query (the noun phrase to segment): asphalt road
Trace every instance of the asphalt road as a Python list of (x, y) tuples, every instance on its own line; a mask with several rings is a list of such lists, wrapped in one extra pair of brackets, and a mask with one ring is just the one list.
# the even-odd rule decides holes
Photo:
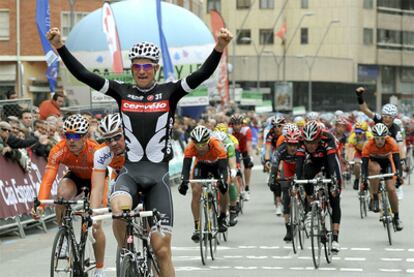
[[(307, 248), (295, 255), (290, 245), (282, 241), (285, 234), (283, 219), (274, 214), (272, 196), (265, 183), (266, 175), (257, 167), (252, 176), (253, 182), (251, 200), (245, 204), (246, 213), (239, 218), (239, 223), (229, 231), (229, 241), (221, 244), (218, 249), (216, 261), (208, 260), (206, 267), (201, 264), (198, 245), (190, 240), (193, 224), (190, 212), (190, 195), (184, 197), (178, 194), (177, 188), (173, 187), (175, 217), (173, 237), (173, 259), (177, 276), (272, 276), (279, 274), (286, 276), (297, 276), (302, 273), (311, 276), (402, 276), (414, 274), (414, 240), (413, 236), (414, 224), (414, 203), (410, 200), (414, 198), (414, 185), (404, 187), (404, 198), (400, 203), (400, 214), (406, 228), (401, 232), (393, 233), (393, 246), (388, 246), (386, 232), (380, 223), (378, 214), (369, 213), (367, 218), (359, 219), (359, 204), (356, 193), (348, 186), (342, 194), (342, 221), (340, 235), (341, 252), (334, 258), (332, 264), (327, 264), (325, 260), (321, 260), (321, 268), (314, 270), (310, 249)], [(13, 236), (0, 236), (0, 275), (10, 277), (21, 276), (40, 277), (49, 276), (50, 251), (57, 228), (51, 225), (48, 234), (38, 230), (31, 231), (24, 240)], [(115, 276), (115, 243), (109, 222), (105, 222), (105, 230), (107, 235), (106, 276)], [(306, 247), (310, 247), (310, 241), (306, 241)]]

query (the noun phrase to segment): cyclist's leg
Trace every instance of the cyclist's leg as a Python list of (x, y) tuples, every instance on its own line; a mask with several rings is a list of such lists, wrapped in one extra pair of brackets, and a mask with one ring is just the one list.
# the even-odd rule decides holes
[[(195, 228), (195, 230), (199, 230), (198, 226), (199, 222), (200, 208), (200, 200), (202, 191), (202, 187), (198, 184), (192, 183), (191, 186), (192, 190), (192, 194), (191, 209), (192, 211)], [(193, 176), (194, 179), (204, 179), (208, 178), (208, 172), (207, 167), (206, 165), (202, 163), (198, 163), (195, 167), (194, 169)]]
[[(386, 189), (388, 193), (388, 197), (393, 214), (397, 214), (397, 218), (399, 214), (399, 202), (395, 185), (396, 181), (395, 178), (390, 178), (385, 181)], [(397, 172), (394, 165), (393, 162), (389, 161), (387, 169), (387, 173)]]
[[(320, 172), (322, 167), (322, 163), (318, 161), (310, 159), (306, 160), (305, 159), (304, 170), (303, 168), (304, 175), (304, 179), (312, 179)], [(310, 211), (310, 203), (312, 202), (312, 198), (314, 193), (314, 185), (312, 184), (305, 184), (304, 187), (306, 195), (306, 199), (307, 201), (305, 204), (305, 211), (308, 212)]]
[[(381, 168), (380, 164), (376, 161), (371, 159), (368, 164), (368, 176), (372, 175), (376, 175), (380, 174), (381, 170)], [(369, 184), (370, 192), (371, 199), (377, 199), (378, 192), (379, 180), (377, 179), (371, 179), (373, 180), (369, 180)]]
[[(70, 171), (60, 180), (57, 191), (57, 198), (62, 198), (66, 200), (69, 200), (73, 198), (81, 192), (78, 189), (76, 184), (78, 183), (79, 178), (76, 176)], [(56, 212), (56, 218), (58, 226), (60, 226), (61, 225), (64, 212), (65, 208), (62, 206), (58, 205), (57, 204), (55, 208)]]
[[(173, 267), (172, 259), (171, 242), (172, 238), (173, 216), (173, 204), (169, 181), (168, 167), (168, 163), (156, 164), (156, 171), (159, 179), (155, 180), (156, 184), (149, 189), (145, 194), (145, 206), (147, 210), (157, 209), (163, 216), (161, 220), (161, 227), (162, 235), (157, 231), (156, 226), (153, 226), (151, 230), (151, 244), (157, 259), (157, 261), (160, 267), (160, 277), (175, 276), (174, 265)], [(146, 172), (155, 172), (153, 169)]]
[[(110, 199), (112, 212), (114, 214), (120, 214), (122, 211), (122, 209), (132, 209), (134, 205), (137, 205), (139, 203), (134, 203), (134, 200), (137, 201), (135, 196), (137, 196), (138, 188), (133, 178), (128, 174), (128, 170), (126, 165), (121, 171), (118, 177), (114, 186), (114, 191), (112, 194)], [(118, 247), (123, 247), (125, 243), (126, 224), (121, 220), (113, 220), (112, 226), (114, 235), (118, 243)]]
[(252, 164), (251, 158), (246, 151), (243, 153), (242, 153), (244, 169), (244, 175), (245, 181), (246, 191), (249, 191), (250, 185), (251, 173), (253, 162)]

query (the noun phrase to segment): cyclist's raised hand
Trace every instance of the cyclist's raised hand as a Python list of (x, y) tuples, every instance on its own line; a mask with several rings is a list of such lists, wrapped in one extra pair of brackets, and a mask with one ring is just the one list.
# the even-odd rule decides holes
[(365, 92), (365, 88), (363, 87), (358, 87), (355, 91), (355, 92), (357, 95), (361, 95)]
[(231, 32), (225, 28), (222, 28), (218, 31), (217, 36), (217, 41), (215, 49), (221, 53), (230, 42), (232, 40), (233, 36)]
[(61, 33), (59, 29), (60, 28), (53, 27), (55, 28), (51, 28), (46, 34), (46, 36), (49, 41), (54, 48), (58, 49), (62, 47), (64, 45), (61, 38)]

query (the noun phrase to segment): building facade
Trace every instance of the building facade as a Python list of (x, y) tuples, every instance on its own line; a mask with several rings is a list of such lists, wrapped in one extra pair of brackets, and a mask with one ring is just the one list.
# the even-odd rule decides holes
[(309, 106), (309, 94), (312, 95), (313, 110), (357, 109), (354, 93), (355, 87), (362, 85), (367, 86), (371, 92), (367, 97), (372, 108), (377, 108), (389, 101), (391, 96), (395, 96), (403, 108), (413, 107), (414, 97), (414, 1), (406, 0), (236, 0), (207, 0), (207, 10), (215, 9), (220, 12), (230, 30), (238, 35), (228, 52), (233, 70), (229, 77), (236, 85), (246, 89), (267, 88), (273, 93), (278, 82), (291, 82), (293, 89), (293, 106)]
[[(39, 36), (36, 23), (36, 0), (2, 0), (0, 3), (0, 100), (5, 99), (7, 91), (14, 89), (21, 98), (32, 98), (35, 105), (37, 105), (43, 100), (49, 97), (50, 93), (46, 76), (47, 67), (45, 58)], [(51, 19), (51, 26), (56, 26), (60, 28), (64, 39), (65, 39), (74, 25), (91, 12), (102, 7), (104, 0), (49, 0), (50, 13)], [(203, 4), (203, 0), (168, 0), (168, 2), (179, 5), (190, 10), (201, 17), (205, 15), (206, 6)], [(60, 83), (60, 78), (58, 77), (58, 91), (63, 89)], [(122, 0), (111, 0), (110, 3), (118, 2)]]

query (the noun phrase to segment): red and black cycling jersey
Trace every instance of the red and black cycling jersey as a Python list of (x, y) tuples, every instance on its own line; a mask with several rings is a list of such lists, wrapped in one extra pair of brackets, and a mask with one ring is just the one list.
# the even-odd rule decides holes
[(335, 176), (340, 185), (342, 176), (339, 166), (337, 154), (337, 149), (336, 140), (334, 136), (330, 133), (324, 130), (321, 133), (317, 148), (315, 152), (309, 153), (306, 149), (304, 142), (301, 143), (296, 153), (297, 158), (296, 161), (296, 176), (298, 179), (302, 179), (303, 173), (303, 167), (305, 158), (309, 159), (317, 163), (327, 164), (327, 169), (328, 176)]
[(265, 140), (265, 141), (267, 145), (271, 145), (273, 150), (277, 149), (284, 141), (284, 137), (283, 134), (277, 135), (275, 128), (271, 128), (267, 134)]
[[(397, 143), (399, 143), (403, 141), (403, 136), (402, 136), (400, 127), (395, 123), (391, 123), (393, 124), (389, 127), (387, 126), (388, 129), (391, 137), (394, 138)], [(378, 114), (374, 114), (374, 117), (372, 118), (375, 123), (383, 123), (383, 121), (382, 116)]]
[(272, 166), (278, 168), (281, 161), (283, 161), (286, 163), (292, 164), (296, 164), (296, 158), (297, 158), (296, 154), (292, 155), (291, 155), (288, 153), (286, 143), (282, 143), (278, 149), (274, 152), (272, 163)]
[(201, 67), (196, 71), (192, 73), (184, 79), (178, 81), (161, 84), (154, 83), (153, 87), (145, 90), (141, 89), (134, 85), (106, 79), (89, 71), (75, 59), (65, 46), (57, 50), (63, 61), (70, 72), (79, 80), (96, 90), (114, 98), (118, 105), (122, 118), (127, 151), (127, 162), (149, 161), (155, 163), (165, 162), (171, 159), (173, 155), (170, 142), (171, 134), (174, 123), (174, 116), (178, 101), (193, 89), (194, 89), (211, 76), (215, 70), (221, 58), (221, 53), (214, 49), (210, 55)]

